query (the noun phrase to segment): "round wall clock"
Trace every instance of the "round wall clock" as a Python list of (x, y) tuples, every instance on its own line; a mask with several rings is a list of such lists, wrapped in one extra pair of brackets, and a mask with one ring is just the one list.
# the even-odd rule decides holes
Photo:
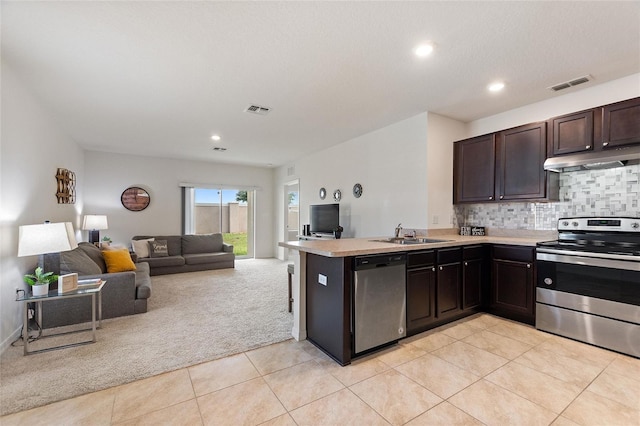
[(341, 199), (341, 191), (338, 189), (336, 189), (333, 193), (333, 197), (334, 201), (339, 202)]
[(324, 200), (326, 196), (326, 190), (323, 186), (319, 191), (319, 196), (321, 200)]
[(363, 189), (361, 184), (357, 183), (356, 183), (353, 188), (353, 194), (355, 198), (360, 198), (362, 194)]
[(122, 193), (121, 198), (121, 202), (123, 206), (127, 209), (131, 211), (141, 211), (148, 207), (150, 201), (150, 197), (149, 193), (145, 190), (139, 187), (129, 187)]

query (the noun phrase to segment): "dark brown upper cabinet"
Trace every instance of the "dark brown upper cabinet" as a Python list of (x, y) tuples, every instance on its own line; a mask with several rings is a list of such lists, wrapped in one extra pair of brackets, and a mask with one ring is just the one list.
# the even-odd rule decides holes
[(609, 149), (622, 148), (629, 145), (640, 144), (640, 97), (587, 110), (552, 118), (548, 120), (549, 131), (548, 135), (550, 142), (548, 155), (552, 157), (579, 152), (600, 151)]
[(593, 110), (584, 111), (565, 115), (553, 118), (549, 120), (549, 137), (551, 141), (552, 151), (553, 156), (572, 153), (590, 151), (594, 150), (594, 116), (597, 110)]
[(495, 134), (490, 134), (456, 142), (454, 146), (454, 203), (472, 203), (489, 202), (495, 200), (495, 155), (496, 149)]
[(546, 122), (530, 124), (491, 134), (456, 142), (454, 146), (454, 203), (482, 203), (498, 201), (523, 200), (539, 200), (544, 201), (557, 200), (559, 192), (558, 177), (551, 175), (543, 170), (543, 165), (546, 158), (547, 148)]
[(496, 182), (498, 201), (519, 200), (552, 199), (557, 199), (559, 188), (556, 184), (555, 193), (552, 188), (550, 195), (547, 190), (548, 182), (551, 178), (543, 167), (546, 156), (547, 147), (546, 142), (546, 122), (541, 122), (521, 126), (500, 132), (497, 139)]
[(602, 110), (602, 145), (603, 149), (616, 148), (621, 146), (640, 143), (640, 98), (635, 98), (628, 100), (604, 106)]

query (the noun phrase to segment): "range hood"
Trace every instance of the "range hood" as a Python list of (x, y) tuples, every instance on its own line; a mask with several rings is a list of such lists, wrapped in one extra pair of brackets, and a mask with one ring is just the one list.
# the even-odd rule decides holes
[(633, 146), (624, 148), (601, 151), (573, 154), (550, 158), (547, 159), (544, 164), (544, 169), (555, 172), (567, 172), (583, 170), (592, 170), (619, 167), (640, 163), (640, 146)]

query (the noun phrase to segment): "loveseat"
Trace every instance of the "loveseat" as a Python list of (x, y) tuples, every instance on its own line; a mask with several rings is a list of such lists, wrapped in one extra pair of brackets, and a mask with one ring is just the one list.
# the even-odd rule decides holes
[(137, 263), (148, 263), (151, 276), (158, 275), (218, 269), (235, 267), (235, 256), (232, 245), (223, 242), (222, 233), (213, 234), (195, 235), (145, 236), (133, 236), (132, 241), (132, 247), (137, 256)]
[[(102, 290), (102, 315), (104, 319), (147, 312), (147, 302), (151, 294), (151, 280), (148, 264), (134, 264), (129, 257), (130, 266), (114, 268), (111, 261), (109, 266), (112, 270), (136, 268), (133, 270), (109, 273), (102, 251), (91, 243), (81, 242), (76, 249), (58, 254), (48, 254), (43, 256), (43, 267), (45, 271), (57, 274), (78, 273), (80, 279), (101, 278), (107, 282)], [(55, 300), (42, 304), (43, 322), (43, 327), (48, 328), (91, 321), (91, 299), (83, 297)], [(125, 254), (129, 251), (124, 248)]]

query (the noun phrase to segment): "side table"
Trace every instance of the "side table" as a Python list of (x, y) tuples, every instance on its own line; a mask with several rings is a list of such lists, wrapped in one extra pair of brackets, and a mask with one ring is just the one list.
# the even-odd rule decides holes
[[(96, 304), (98, 312), (98, 327), (101, 327), (102, 314), (101, 291), (106, 283), (104, 280), (83, 280), (79, 281), (77, 289), (63, 294), (58, 294), (57, 289), (49, 291), (48, 295), (36, 297), (26, 294), (22, 297), (18, 297), (16, 301), (24, 303), (23, 322), (23, 326), (22, 335), (24, 343), (24, 355), (26, 355), (58, 349), (82, 345), (96, 342)], [(42, 303), (54, 300), (57, 300), (74, 297), (91, 297), (91, 305), (92, 315), (91, 328), (83, 329), (70, 332), (59, 333), (55, 333), (44, 335), (42, 331)], [(92, 339), (84, 341), (37, 350), (29, 351), (28, 314), (28, 303), (36, 302), (37, 320), (41, 330), (41, 334), (40, 338), (44, 338), (66, 334), (92, 330)]]

